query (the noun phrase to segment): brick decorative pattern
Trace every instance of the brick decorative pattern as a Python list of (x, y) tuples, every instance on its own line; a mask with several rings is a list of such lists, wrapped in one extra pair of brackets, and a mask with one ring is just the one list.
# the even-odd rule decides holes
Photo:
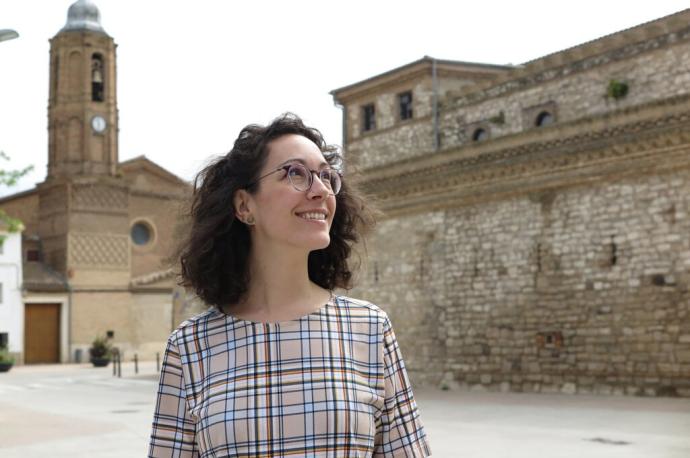
[(129, 239), (127, 235), (111, 234), (104, 234), (74, 233), (69, 233), (69, 255), (70, 265), (82, 267), (88, 266), (104, 268), (116, 268), (129, 269)]
[(84, 208), (106, 210), (126, 210), (128, 207), (128, 192), (126, 188), (80, 185), (82, 186), (73, 186), (72, 191), (72, 202), (76, 208)]

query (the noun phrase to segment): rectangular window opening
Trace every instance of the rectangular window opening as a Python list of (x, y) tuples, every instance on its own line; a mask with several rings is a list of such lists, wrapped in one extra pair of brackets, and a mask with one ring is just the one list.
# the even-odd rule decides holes
[(29, 262), (36, 262), (40, 261), (40, 257), (39, 250), (33, 249), (28, 249), (26, 252), (26, 260)]
[(399, 103), (399, 110), (400, 120), (405, 120), (413, 118), (412, 101), (412, 91), (408, 91), (398, 95)]
[(375, 109), (374, 104), (370, 104), (362, 106), (363, 118), (363, 130), (365, 132), (374, 130), (376, 128)]

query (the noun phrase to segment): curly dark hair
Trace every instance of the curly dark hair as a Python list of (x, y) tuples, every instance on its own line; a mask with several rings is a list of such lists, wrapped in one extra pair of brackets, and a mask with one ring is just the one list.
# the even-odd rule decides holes
[[(256, 180), (267, 158), (269, 142), (287, 134), (300, 134), (318, 146), (330, 166), (341, 170), (343, 158), (337, 147), (326, 143), (319, 130), (306, 126), (298, 116), (287, 112), (266, 126), (251, 124), (242, 129), (229, 153), (212, 161), (195, 178), (191, 205), (187, 217), (190, 224), (178, 248), (181, 271), (180, 284), (194, 291), (201, 300), (220, 309), (225, 305), (234, 304), (241, 300), (247, 291), (250, 279), (248, 260), (251, 248), (251, 239), (248, 227), (236, 218), (233, 208), (233, 196), (237, 190), (244, 189), (253, 194), (257, 192), (259, 184)], [(365, 204), (365, 199), (344, 176), (340, 192), (336, 196), (336, 210), (330, 231), (330, 243), (326, 248), (312, 251), (308, 258), (308, 272), (310, 280), (325, 289), (350, 288), (353, 275), (349, 261), (353, 245), (362, 241), (362, 237), (374, 224), (374, 211)]]

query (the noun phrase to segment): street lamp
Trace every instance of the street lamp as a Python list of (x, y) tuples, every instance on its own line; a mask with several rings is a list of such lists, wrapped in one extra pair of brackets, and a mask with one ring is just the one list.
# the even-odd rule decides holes
[(17, 32), (11, 29), (0, 29), (0, 42), (10, 40), (18, 37), (19, 35)]

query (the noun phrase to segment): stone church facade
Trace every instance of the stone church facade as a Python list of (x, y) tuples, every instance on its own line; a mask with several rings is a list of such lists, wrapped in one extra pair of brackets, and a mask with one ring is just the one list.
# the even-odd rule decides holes
[(136, 351), (140, 358), (152, 358), (164, 348), (164, 343), (174, 324), (172, 306), (173, 274), (164, 264), (171, 251), (174, 221), (181, 201), (189, 191), (189, 184), (142, 156), (121, 163), (118, 158), (118, 116), (116, 86), (116, 44), (100, 25), (100, 13), (90, 1), (79, 0), (69, 8), (67, 24), (50, 41), (50, 85), (48, 109), (48, 173), (46, 179), (33, 189), (0, 199), (0, 208), (23, 221), (23, 320), (21, 361), (27, 363), (65, 362), (88, 358), (87, 348), (96, 336), (109, 335), (114, 344), (131, 357)]
[(418, 384), (508, 391), (690, 396), (690, 93), (690, 9), (513, 67), (495, 66), (426, 58), (331, 92), (337, 104), (343, 108), (344, 146), (367, 191), (385, 214), (367, 245), (366, 267), (353, 294), (383, 305), (395, 325), (411, 377)]

